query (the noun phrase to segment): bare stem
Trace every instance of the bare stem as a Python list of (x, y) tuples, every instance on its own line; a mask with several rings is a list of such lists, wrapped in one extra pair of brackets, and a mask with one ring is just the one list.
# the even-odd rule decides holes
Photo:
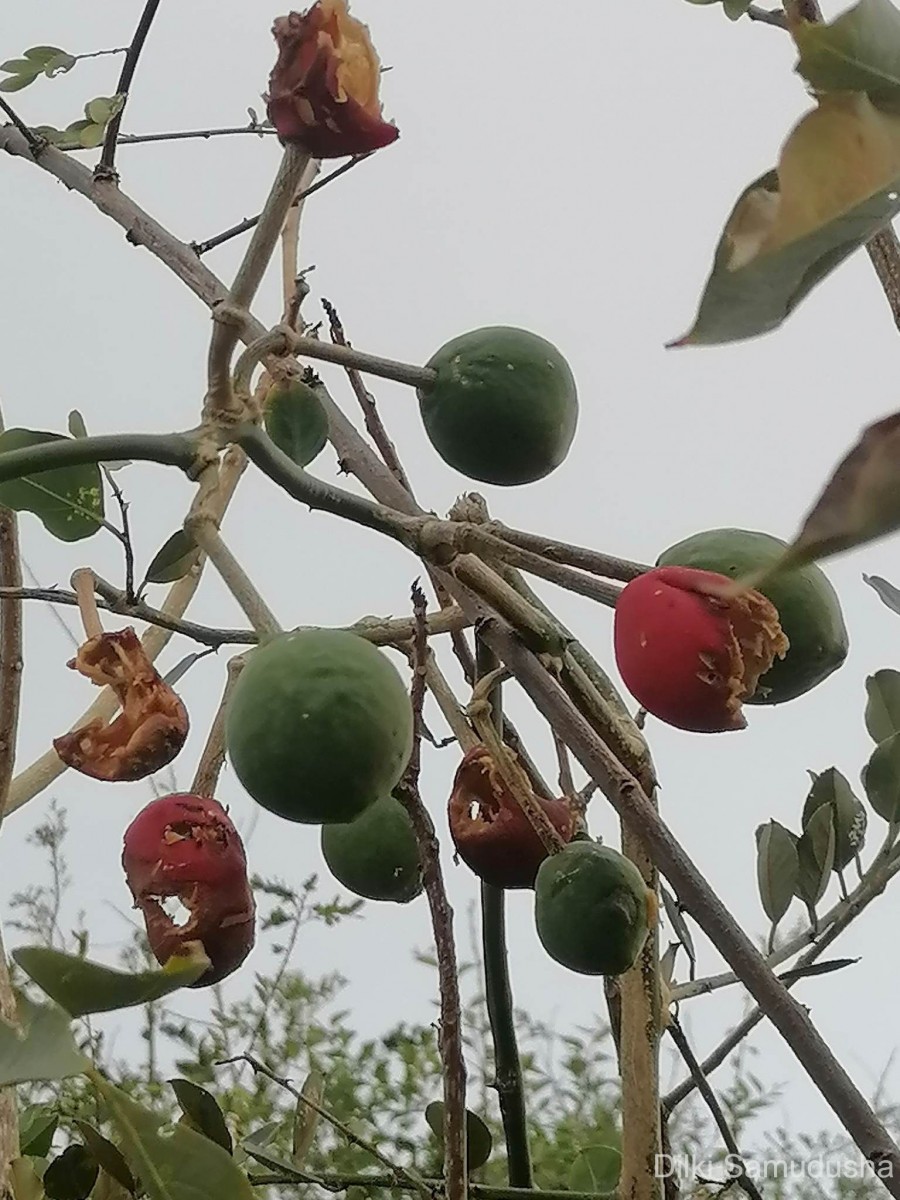
[(241, 655), (229, 660), (227, 667), (227, 676), (221, 699), (208, 734), (190, 789), (191, 793), (201, 796), (214, 797), (220, 773), (225, 760), (226, 749), (225, 742), (225, 718), (231, 695), (244, 665), (244, 660)]
[(115, 93), (123, 98), (123, 107), (110, 121), (106, 129), (101, 157), (97, 172), (99, 178), (115, 179), (115, 154), (118, 136), (123, 114), (139, 59), (161, 0), (147, 0), (131, 43), (126, 53)]
[(440, 861), (440, 851), (433, 823), (422, 801), (419, 789), (422, 711), (426, 687), (427, 647), (425, 628), (426, 598), (416, 582), (411, 590), (417, 629), (414, 645), (413, 678), (410, 697), (414, 715), (416, 734), (410, 761), (397, 793), (411, 820), (418, 844), (425, 888), (432, 920), (438, 969), (440, 1002), (439, 1046), (443, 1070), (444, 1121), (443, 1125), (444, 1167), (447, 1200), (467, 1200), (466, 1089), (466, 1071), (462, 1038), (462, 1021), (452, 909), (447, 898)]
[(282, 632), (282, 628), (261, 596), (252, 581), (225, 543), (214, 523), (203, 514), (196, 519), (190, 519), (185, 523), (193, 540), (207, 555), (222, 579), (244, 612), (257, 634), (262, 638), (276, 635)]

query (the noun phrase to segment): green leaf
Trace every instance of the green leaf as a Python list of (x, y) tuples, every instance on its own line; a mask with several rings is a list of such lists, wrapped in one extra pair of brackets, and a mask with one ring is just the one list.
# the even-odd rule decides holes
[(67, 422), (67, 427), (70, 434), (73, 438), (84, 438), (88, 436), (88, 431), (82, 415), (76, 408), (69, 412)]
[(86, 1147), (74, 1142), (48, 1165), (43, 1177), (43, 1185), (47, 1200), (87, 1200), (99, 1175), (99, 1167), (94, 1157)]
[[(78, 410), (72, 409), (69, 414), (67, 427), (72, 437), (79, 438), (88, 436), (88, 431), (82, 415)], [(131, 460), (112, 460), (104, 462), (103, 467), (107, 472), (114, 472), (131, 465)], [(53, 131), (58, 134), (60, 139), (65, 140), (65, 135), (63, 131)], [(86, 127), (89, 122), (80, 122), (81, 127)]]
[(77, 61), (75, 57), (63, 52), (50, 59), (44, 66), (43, 72), (47, 77), (52, 79), (61, 74), (69, 71), (75, 66)]
[(49, 1105), (32, 1105), (22, 1110), (19, 1119), (19, 1146), (22, 1155), (34, 1157), (44, 1157), (49, 1153), (60, 1115)]
[(800, 872), (797, 846), (798, 840), (795, 835), (774, 819), (756, 830), (757, 850), (757, 876), (759, 892), (764, 912), (775, 926), (786, 913), (796, 892)]
[(105, 125), (99, 124), (89, 124), (78, 133), (78, 139), (81, 146), (86, 149), (91, 149), (100, 146), (103, 141), (105, 134)]
[(800, 54), (795, 70), (817, 91), (866, 92), (875, 105), (895, 112), (900, 111), (900, 11), (888, 0), (862, 0), (829, 24), (801, 22), (793, 33)]
[(74, 1123), (81, 1134), (87, 1147), (102, 1170), (133, 1196), (137, 1191), (137, 1184), (133, 1174), (118, 1147), (87, 1122), (76, 1119)]
[(63, 55), (67, 53), (58, 47), (48, 46), (35, 46), (25, 51), (24, 55), (26, 59), (43, 67), (54, 58)]
[(40, 988), (73, 1017), (145, 1004), (169, 994), (196, 981), (209, 968), (209, 961), (198, 945), (197, 956), (171, 958), (165, 968), (132, 974), (115, 970), (87, 959), (46, 947), (22, 947), (12, 952), (13, 959)]
[(796, 893), (812, 910), (824, 894), (834, 866), (835, 854), (835, 833), (830, 807), (825, 804), (813, 813), (797, 844), (799, 871)]
[(802, 822), (804, 829), (808, 827), (813, 817), (821, 807), (827, 806), (830, 811), (835, 834), (834, 871), (841, 871), (861, 852), (864, 845), (867, 825), (867, 818), (865, 808), (854, 794), (848, 780), (836, 768), (831, 767), (814, 778), (803, 809)]
[(31, 84), (37, 78), (37, 74), (28, 74), (22, 73), (20, 74), (12, 75), (7, 78), (0, 81), (0, 92), (12, 93), (23, 89)]
[(736, 21), (745, 15), (753, 0), (723, 0), (723, 5), (726, 16), (732, 21)]
[(173, 1088), (181, 1110), (189, 1120), (191, 1127), (211, 1140), (231, 1154), (233, 1150), (233, 1142), (220, 1106), (212, 1094), (202, 1087), (184, 1078), (175, 1078), (168, 1081)]
[(573, 1191), (607, 1194), (614, 1192), (618, 1184), (621, 1170), (622, 1158), (620, 1151), (612, 1146), (599, 1144), (585, 1147), (579, 1151), (573, 1160), (568, 1175), (568, 1188)]
[(93, 1070), (90, 1078), (106, 1103), (110, 1119), (117, 1129), (125, 1156), (150, 1200), (226, 1200), (254, 1200), (255, 1194), (246, 1176), (226, 1151), (203, 1135), (178, 1123), (171, 1134), (161, 1136), (162, 1118), (137, 1103)]
[(82, 1073), (89, 1064), (78, 1050), (71, 1030), (69, 1015), (54, 1005), (43, 1006), (32, 1003), (24, 994), (17, 993), (19, 1029), (0, 1019), (0, 1086), (37, 1081), (54, 1081)]
[(0, 71), (18, 75), (31, 73), (36, 75), (38, 68), (30, 61), (26, 58), (8, 60), (0, 64)]
[(278, 448), (300, 467), (307, 467), (326, 446), (328, 434), (328, 417), (314, 387), (296, 379), (287, 385), (277, 384), (270, 388), (265, 400), (264, 421), (266, 432)]
[[(97, 532), (104, 514), (104, 502), (101, 471), (95, 463), (59, 468), (0, 483), (0, 505), (14, 510), (31, 512), (39, 518), (49, 533), (63, 541), (72, 542), (89, 537)], [(53, 433), (14, 428), (0, 434), (0, 453), (67, 439)]]
[(100, 126), (105, 126), (111, 118), (112, 112), (112, 106), (110, 100), (105, 97), (99, 97), (90, 101), (85, 107), (85, 114), (89, 121)]
[(313, 1144), (320, 1114), (304, 1103), (303, 1096), (321, 1106), (323, 1100), (325, 1081), (321, 1073), (313, 1069), (306, 1078), (301, 1088), (301, 1096), (296, 1103), (292, 1134), (292, 1161), (295, 1167), (301, 1168)]
[(146, 571), (145, 582), (158, 584), (169, 583), (182, 578), (190, 572), (199, 559), (201, 551), (183, 529), (177, 529), (166, 541), (153, 558)]
[(691, 933), (683, 914), (677, 902), (664, 886), (660, 884), (660, 889), (665, 911), (668, 919), (686, 954), (691, 965), (691, 979), (696, 968), (696, 955)]
[(900, 590), (886, 580), (878, 576), (870, 576), (863, 573), (862, 578), (864, 582), (872, 588), (887, 607), (896, 614), (900, 614)]
[[(492, 1136), (489, 1129), (482, 1119), (468, 1109), (466, 1109), (466, 1132), (467, 1166), (469, 1173), (477, 1170), (487, 1162), (492, 1150)], [(444, 1105), (443, 1101), (432, 1101), (425, 1109), (425, 1119), (440, 1146), (443, 1147), (443, 1135)]]
[(900, 671), (888, 668), (877, 671), (866, 679), (867, 702), (865, 712), (865, 723), (867, 731), (876, 744), (881, 742), (900, 731)]
[(802, 119), (783, 145), (777, 169), (761, 176), (742, 193), (727, 220), (692, 328), (670, 346), (722, 344), (759, 336), (778, 328), (812, 289), (900, 212), (900, 117), (877, 111), (863, 93), (837, 93), (821, 97), (819, 106)]
[(891, 824), (900, 822), (900, 732), (881, 742), (874, 750), (862, 772), (862, 780), (870, 805), (877, 815)]

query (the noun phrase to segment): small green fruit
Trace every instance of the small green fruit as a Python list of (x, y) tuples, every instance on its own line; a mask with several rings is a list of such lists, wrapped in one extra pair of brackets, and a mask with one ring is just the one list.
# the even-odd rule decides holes
[[(750, 704), (779, 704), (806, 693), (838, 669), (848, 656), (849, 640), (837, 594), (828, 579), (815, 563), (778, 576), (758, 588), (778, 610), (780, 625), (790, 644), (785, 657), (776, 661), (761, 678), (755, 693), (743, 702)], [(734, 578), (743, 577), (771, 565), (783, 554), (787, 543), (768, 534), (724, 527), (698, 533), (667, 549), (656, 562), (658, 566), (677, 565), (713, 571)]]
[(298, 379), (275, 384), (268, 390), (263, 405), (263, 416), (266, 431), (273, 442), (298, 466), (305, 467), (315, 459), (327, 443), (328, 431), (328, 417), (314, 387)]
[(441, 347), (427, 364), (438, 373), (431, 388), (418, 390), (421, 413), (428, 438), (445, 462), (473, 480), (506, 486), (530, 483), (545, 477), (564, 461), (573, 439), (579, 414), (575, 382), (567, 362), (550, 342), (532, 333), (511, 327), (487, 327), (463, 334)]
[(595, 842), (574, 841), (541, 863), (535, 885), (535, 914), (538, 937), (549, 956), (570, 970), (587, 975), (618, 975), (630, 969), (640, 952), (648, 932), (652, 898), (635, 864), (613, 849)]
[(292, 821), (311, 824), (349, 822), (396, 786), (408, 761), (412, 745), (413, 718), (409, 698), (398, 672), (383, 653), (353, 632), (315, 629), (294, 631), (272, 639), (253, 652), (238, 679), (225, 715), (226, 748), (237, 776), (249, 794), (265, 809)]
[(352, 892), (366, 899), (407, 903), (422, 893), (421, 866), (418, 847), (411, 821), (404, 806), (392, 795), (375, 802), (353, 821), (347, 824), (322, 825), (321, 846), (327, 866), (336, 879)]

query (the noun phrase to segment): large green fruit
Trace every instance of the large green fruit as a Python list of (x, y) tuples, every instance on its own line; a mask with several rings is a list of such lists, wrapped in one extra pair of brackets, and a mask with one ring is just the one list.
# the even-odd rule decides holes
[(350, 822), (399, 782), (411, 752), (413, 723), (410, 701), (399, 674), (383, 653), (361, 637), (345, 631), (313, 629), (283, 634), (254, 651), (237, 681), (225, 716), (226, 745), (234, 770), (247, 792), (264, 808), (289, 820), (310, 824)]
[(487, 327), (463, 334), (441, 347), (427, 364), (438, 373), (435, 384), (418, 392), (421, 413), (428, 438), (445, 462), (473, 480), (507, 486), (529, 483), (545, 477), (564, 461), (573, 439), (578, 418), (578, 402), (574, 378), (566, 360), (550, 342), (532, 333), (511, 327)]
[(652, 897), (635, 865), (616, 850), (592, 841), (577, 840), (545, 860), (539, 869), (535, 885), (535, 915), (538, 937), (550, 957), (571, 970), (586, 975), (618, 975), (630, 969), (641, 950), (649, 928), (649, 914)]
[[(777, 607), (781, 626), (790, 644), (784, 659), (776, 661), (762, 677), (754, 695), (744, 703), (777, 704), (799, 697), (821, 682), (844, 663), (849, 649), (849, 639), (837, 594), (818, 565), (811, 564), (778, 576), (758, 589)], [(658, 566), (678, 565), (709, 570), (734, 578), (742, 577), (771, 564), (784, 553), (786, 542), (765, 533), (726, 528), (698, 533), (669, 548), (658, 559)]]
[(421, 863), (415, 834), (408, 814), (402, 803), (393, 796), (387, 796), (370, 805), (359, 817), (347, 824), (322, 825), (321, 846), (327, 866), (336, 879), (352, 892), (366, 899), (407, 903), (422, 893)]

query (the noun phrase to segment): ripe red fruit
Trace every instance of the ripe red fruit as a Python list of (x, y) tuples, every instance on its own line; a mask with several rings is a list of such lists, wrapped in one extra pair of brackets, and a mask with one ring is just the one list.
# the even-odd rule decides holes
[(774, 606), (762, 594), (751, 590), (732, 596), (725, 595), (734, 581), (713, 572), (681, 567), (654, 568), (631, 581), (619, 595), (615, 610), (614, 637), (616, 661), (625, 686), (649, 713), (677, 728), (698, 732), (722, 732), (746, 727), (740, 704), (754, 693), (760, 676), (767, 671), (776, 657), (783, 658), (789, 646)]
[[(188, 794), (171, 794), (151, 802), (137, 816), (125, 831), (122, 863), (135, 904), (142, 912), (151, 949), (162, 966), (175, 954), (186, 954), (188, 943), (200, 941), (212, 966), (192, 987), (214, 984), (233, 972), (248, 955), (255, 941), (255, 904), (247, 876), (246, 856), (239, 834), (223, 808), (214, 799)], [(187, 922), (179, 925), (168, 916), (161, 902), (174, 896), (191, 912)]]
[[(548, 854), (541, 840), (513, 795), (509, 791), (486, 747), (476, 746), (465, 754), (457, 770), (448, 807), (450, 832), (459, 856), (480, 879), (498, 888), (521, 889), (533, 887), (538, 869)], [(565, 800), (536, 798), (545, 813), (566, 843), (570, 840), (575, 828), (575, 815)]]

